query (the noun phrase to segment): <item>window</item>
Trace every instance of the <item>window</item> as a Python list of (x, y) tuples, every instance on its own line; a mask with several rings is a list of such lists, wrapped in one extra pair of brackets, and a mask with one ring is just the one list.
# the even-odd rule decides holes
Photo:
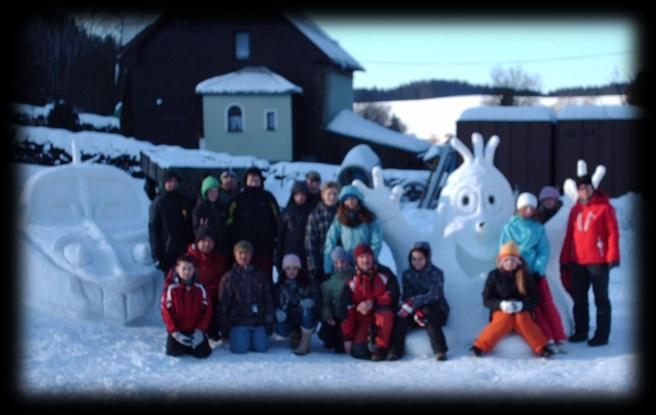
[(265, 129), (268, 131), (275, 131), (277, 128), (277, 121), (276, 112), (273, 110), (266, 110), (265, 113)]
[(235, 41), (234, 46), (235, 59), (240, 60), (245, 60), (250, 58), (250, 39), (249, 32), (236, 32), (234, 40)]
[(231, 106), (228, 110), (228, 132), (239, 132), (243, 131), (242, 113), (241, 109), (237, 106)]

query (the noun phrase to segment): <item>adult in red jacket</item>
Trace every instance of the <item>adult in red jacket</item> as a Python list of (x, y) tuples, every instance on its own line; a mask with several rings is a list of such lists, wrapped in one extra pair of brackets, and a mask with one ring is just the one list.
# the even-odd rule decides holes
[(166, 348), (166, 354), (176, 356), (187, 353), (197, 357), (205, 358), (211, 354), (211, 349), (205, 335), (207, 331), (212, 313), (212, 304), (204, 286), (196, 281), (195, 270), (192, 257), (184, 255), (177, 260), (172, 281), (164, 287), (161, 300), (161, 312), (168, 334)]
[(611, 306), (608, 294), (609, 272), (612, 267), (619, 265), (620, 258), (619, 249), (619, 234), (615, 210), (609, 202), (609, 197), (604, 192), (594, 189), (589, 175), (584, 175), (577, 178), (578, 195), (579, 199), (570, 212), (565, 239), (560, 258), (561, 267), (572, 272), (572, 291), (574, 303), (573, 311), (575, 323), (575, 332), (570, 338), (570, 342), (580, 342), (588, 340), (589, 318), (588, 292), (591, 284), (597, 311), (596, 318), (596, 331), (594, 337), (587, 342), (591, 346), (607, 345), (610, 332), (611, 316)]
[[(210, 323), (207, 334), (212, 342), (216, 342), (220, 340), (220, 327), (218, 315), (218, 307), (219, 287), (221, 279), (228, 270), (228, 263), (224, 254), (220, 252), (215, 251), (215, 245), (212, 230), (206, 226), (199, 226), (196, 231), (196, 242), (189, 245), (186, 253), (193, 259), (196, 271), (196, 281), (203, 284), (211, 301), (213, 309)], [(165, 284), (170, 284), (173, 280), (174, 268), (167, 275)], [(213, 347), (215, 343), (210, 343)]]
[[(390, 343), (394, 320), (394, 313), (399, 299), (399, 288), (397, 279), (388, 268), (375, 264), (372, 249), (367, 244), (361, 243), (353, 251), (356, 262), (355, 275), (347, 281), (341, 295), (341, 303), (345, 308), (341, 328), (343, 335), (345, 352), (351, 353), (353, 357), (378, 361), (386, 359)], [(370, 357), (367, 342), (371, 326), (375, 327), (375, 343), (376, 349)]]

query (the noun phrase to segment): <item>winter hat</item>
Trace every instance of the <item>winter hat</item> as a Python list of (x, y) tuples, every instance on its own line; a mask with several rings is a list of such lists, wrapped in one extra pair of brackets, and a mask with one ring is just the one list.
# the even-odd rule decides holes
[(253, 246), (250, 242), (245, 240), (241, 240), (234, 245), (233, 253), (235, 253), (240, 250), (247, 252), (253, 253)]
[(195, 242), (197, 242), (201, 240), (206, 237), (209, 237), (215, 240), (215, 238), (214, 234), (208, 226), (202, 225), (196, 229), (195, 234)]
[(282, 268), (285, 269), (292, 267), (298, 268), (298, 269), (302, 268), (300, 258), (295, 254), (288, 254), (286, 255), (285, 255), (282, 261)]
[(201, 196), (204, 200), (207, 198), (206, 193), (209, 189), (214, 188), (219, 188), (220, 186), (219, 182), (215, 177), (211, 176), (207, 176), (202, 182), (201, 189)]
[(514, 256), (518, 258), (520, 258), (519, 248), (518, 245), (513, 241), (511, 240), (501, 246), (498, 257), (498, 261), (508, 256)]
[(292, 197), (297, 193), (302, 193), (306, 195), (307, 197), (309, 194), (309, 190), (307, 184), (303, 181), (295, 181), (292, 187), (291, 192)]
[(526, 192), (521, 194), (520, 194), (518, 198), (517, 197), (516, 207), (517, 209), (521, 209), (522, 207), (529, 206), (533, 207), (534, 209), (537, 208), (537, 198), (531, 193)]
[(582, 185), (592, 185), (591, 176), (587, 174), (585, 174), (581, 176), (577, 176), (576, 181), (577, 188), (581, 186)]
[(360, 256), (360, 255), (369, 254), (373, 256), (373, 252), (371, 248), (365, 243), (359, 243), (361, 244), (357, 245), (353, 251), (355, 259), (356, 258)]
[(344, 202), (348, 197), (354, 197), (358, 199), (361, 203), (363, 200), (363, 196), (362, 194), (355, 186), (351, 185), (345, 185), (340, 192), (339, 198), (340, 202)]
[(305, 177), (306, 179), (311, 181), (316, 180), (321, 181), (321, 175), (316, 171), (312, 170), (307, 172)]
[(162, 176), (162, 183), (165, 183), (173, 178), (175, 178), (179, 181), (181, 181), (181, 179), (180, 177), (175, 171), (171, 170), (165, 170)]
[(408, 259), (410, 262), (411, 255), (413, 251), (420, 251), (425, 256), (428, 261), (430, 261), (431, 255), (431, 250), (429, 242), (421, 241), (420, 242), (416, 242), (410, 250)]
[(344, 261), (349, 261), (349, 257), (347, 253), (342, 246), (336, 246), (331, 253), (331, 259), (334, 263), (335, 262), (339, 260)]
[(261, 170), (257, 167), (251, 167), (247, 169), (244, 174), (244, 180), (250, 175), (257, 175), (262, 179), (260, 180), (264, 181), (264, 177)]
[(558, 199), (560, 198), (560, 194), (558, 190), (554, 187), (550, 186), (546, 186), (541, 189), (539, 196), (539, 200), (542, 201), (545, 199), (551, 198)]
[(223, 171), (220, 176), (220, 179), (224, 179), (226, 177), (237, 177), (236, 173), (230, 169), (226, 169), (228, 170)]

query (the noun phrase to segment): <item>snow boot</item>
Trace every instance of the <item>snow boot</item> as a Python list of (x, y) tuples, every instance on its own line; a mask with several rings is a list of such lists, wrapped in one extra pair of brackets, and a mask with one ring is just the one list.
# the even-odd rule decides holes
[(435, 354), (436, 360), (441, 361), (446, 361), (447, 359), (447, 357), (446, 352), (438, 352)]
[(292, 349), (296, 349), (299, 345), (301, 338), (301, 334), (300, 330), (295, 330), (291, 333), (290, 338), (290, 346)]
[(608, 344), (608, 340), (605, 338), (599, 337), (595, 335), (593, 338), (588, 341), (588, 345), (593, 347), (598, 346), (600, 346)]
[(307, 355), (310, 351), (310, 344), (311, 338), (313, 331), (312, 329), (301, 328), (301, 335), (298, 347), (293, 350), (293, 353), (297, 355)]
[(377, 348), (373, 353), (371, 356), (371, 360), (374, 361), (381, 361), (386, 359), (387, 358), (388, 350), (385, 348)]
[(483, 352), (481, 349), (476, 346), (472, 346), (469, 350), (471, 352), (477, 357), (478, 357), (482, 356)]
[(547, 345), (545, 345), (542, 349), (539, 354), (540, 357), (547, 358), (551, 357), (554, 353), (554, 351)]
[(569, 341), (572, 343), (582, 342), (587, 340), (587, 333), (579, 332), (575, 332), (575, 334), (571, 336), (570, 335)]

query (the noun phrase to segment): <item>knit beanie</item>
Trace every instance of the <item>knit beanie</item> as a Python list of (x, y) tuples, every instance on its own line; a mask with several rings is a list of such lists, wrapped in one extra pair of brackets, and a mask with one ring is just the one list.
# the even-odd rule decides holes
[(215, 240), (215, 236), (212, 231), (208, 226), (202, 225), (196, 229), (195, 234), (195, 242), (197, 242), (201, 240), (206, 237), (209, 237)]
[(298, 269), (302, 268), (300, 258), (295, 254), (288, 254), (283, 257), (282, 264), (282, 268), (285, 269), (292, 267), (298, 268)]
[(348, 197), (356, 197), (361, 203), (363, 200), (363, 196), (362, 194), (355, 186), (351, 185), (346, 185), (341, 189), (339, 197), (340, 202), (344, 202)]
[(518, 258), (520, 258), (519, 248), (518, 245), (513, 241), (511, 240), (501, 246), (498, 257), (498, 261), (508, 256), (514, 256)]
[(349, 261), (349, 257), (347, 253), (342, 246), (336, 246), (331, 253), (331, 259), (333, 262), (337, 262), (338, 260), (345, 261)]
[(582, 185), (592, 185), (591, 176), (587, 174), (581, 176), (577, 176), (576, 181), (577, 188), (578, 187)]
[(181, 179), (180, 177), (175, 171), (171, 170), (165, 170), (163, 174), (162, 175), (162, 183), (165, 183), (173, 178), (175, 178), (179, 181), (181, 181)]
[(521, 194), (520, 194), (518, 198), (517, 197), (516, 207), (517, 209), (521, 209), (522, 207), (529, 206), (533, 207), (534, 209), (537, 208), (537, 198), (531, 193), (526, 192)]
[(365, 254), (369, 254), (373, 256), (373, 252), (371, 248), (365, 243), (360, 243), (360, 244), (356, 246), (353, 252), (355, 258), (359, 257), (361, 255)]
[(551, 198), (558, 199), (560, 198), (560, 194), (558, 190), (554, 187), (550, 186), (546, 186), (541, 189), (539, 196), (539, 200), (542, 201), (545, 199)]
[(209, 189), (214, 188), (219, 188), (220, 186), (219, 182), (216, 178), (212, 176), (208, 176), (202, 181), (201, 190), (201, 195), (202, 199), (206, 200), (207, 198), (206, 193)]
[(422, 253), (428, 261), (430, 261), (431, 255), (431, 250), (429, 242), (421, 241), (420, 242), (416, 242), (410, 250), (408, 259), (410, 262), (411, 255), (413, 251), (417, 251), (422, 252)]

